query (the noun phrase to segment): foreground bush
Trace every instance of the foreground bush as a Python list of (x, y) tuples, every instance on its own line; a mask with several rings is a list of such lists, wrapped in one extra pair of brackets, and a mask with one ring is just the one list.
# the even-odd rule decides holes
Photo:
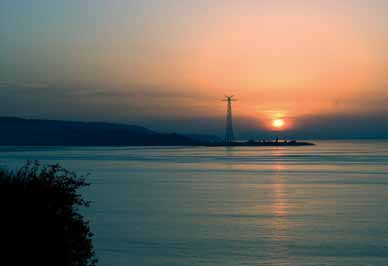
[(0, 265), (36, 265), (69, 266), (90, 266), (96, 264), (89, 225), (79, 213), (77, 208), (88, 205), (77, 192), (79, 188), (90, 185), (84, 179), (58, 165), (41, 166), (38, 162), (29, 162), (18, 171), (0, 170), (0, 240), (1, 244), (0, 257)]

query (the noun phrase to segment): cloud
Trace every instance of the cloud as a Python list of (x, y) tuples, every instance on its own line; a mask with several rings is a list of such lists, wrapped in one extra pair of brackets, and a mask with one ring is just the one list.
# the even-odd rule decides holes
[(135, 98), (146, 98), (150, 100), (167, 98), (170, 99), (204, 99), (209, 97), (204, 94), (198, 93), (196, 89), (189, 90), (182, 88), (153, 87), (142, 85), (133, 85), (123, 88), (116, 87), (104, 88), (91, 88), (87, 86), (80, 87), (80, 86), (69, 87), (62, 86), (58, 86), (42, 83), (24, 83), (0, 81), (0, 93), (7, 94), (30, 94), (45, 93), (45, 97), (55, 96), (64, 97), (76, 97), (94, 99), (103, 98), (101, 99), (112, 98), (128, 99)]
[[(223, 137), (225, 120), (224, 113), (224, 105), (220, 103), (220, 112), (215, 112), (210, 108), (219, 100), (202, 94), (196, 94), (194, 90), (175, 89), (159, 87), (141, 86), (131, 86), (127, 88), (77, 88), (54, 86), (42, 83), (15, 83), (0, 81), (0, 95), (1, 99), (0, 116), (17, 116), (47, 119), (61, 119), (103, 121), (109, 121), (140, 124), (160, 131), (171, 132), (214, 134)], [(386, 96), (378, 97), (373, 96), (362, 98), (352, 100), (340, 99), (333, 101), (333, 109), (349, 111), (329, 114), (306, 115), (292, 118), (296, 123), (291, 129), (283, 132), (274, 132), (264, 127), (257, 117), (235, 115), (234, 120), (236, 135), (243, 139), (258, 138), (272, 138), (276, 136), (287, 138), (304, 139), (388, 138), (388, 114), (384, 111), (387, 107), (388, 98)], [(347, 106), (359, 104), (370, 107), (367, 112), (350, 112)]]

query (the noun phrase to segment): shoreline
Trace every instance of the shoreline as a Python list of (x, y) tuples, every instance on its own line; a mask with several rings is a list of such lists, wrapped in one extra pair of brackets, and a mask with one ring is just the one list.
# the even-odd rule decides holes
[(240, 142), (224, 143), (226, 142), (218, 143), (214, 143), (206, 145), (208, 147), (263, 147), (261, 146), (268, 147), (276, 147), (281, 146), (279, 147), (306, 146), (312, 146), (316, 145), (315, 143), (303, 141), (299, 142), (295, 141), (267, 141), (263, 142), (255, 141), (249, 141), (245, 142)]

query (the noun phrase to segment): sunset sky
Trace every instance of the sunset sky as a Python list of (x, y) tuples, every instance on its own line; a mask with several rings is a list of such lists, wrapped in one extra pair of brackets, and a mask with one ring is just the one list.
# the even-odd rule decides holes
[(237, 135), (244, 137), (273, 132), (273, 120), (281, 118), (285, 121), (283, 133), (294, 136), (333, 137), (351, 134), (355, 137), (388, 137), (388, 0), (283, 0), (241, 1), (167, 0), (83, 0), (0, 0), (0, 116), (19, 116), (31, 118), (104, 121), (138, 124), (165, 131), (223, 134), (225, 105), (221, 100), (225, 94), (234, 94), (238, 100), (233, 107)]

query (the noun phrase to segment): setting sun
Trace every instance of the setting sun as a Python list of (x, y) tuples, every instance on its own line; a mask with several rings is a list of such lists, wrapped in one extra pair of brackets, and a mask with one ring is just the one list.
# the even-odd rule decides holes
[(285, 121), (282, 119), (275, 119), (272, 124), (274, 128), (279, 129), (283, 128), (285, 125)]

